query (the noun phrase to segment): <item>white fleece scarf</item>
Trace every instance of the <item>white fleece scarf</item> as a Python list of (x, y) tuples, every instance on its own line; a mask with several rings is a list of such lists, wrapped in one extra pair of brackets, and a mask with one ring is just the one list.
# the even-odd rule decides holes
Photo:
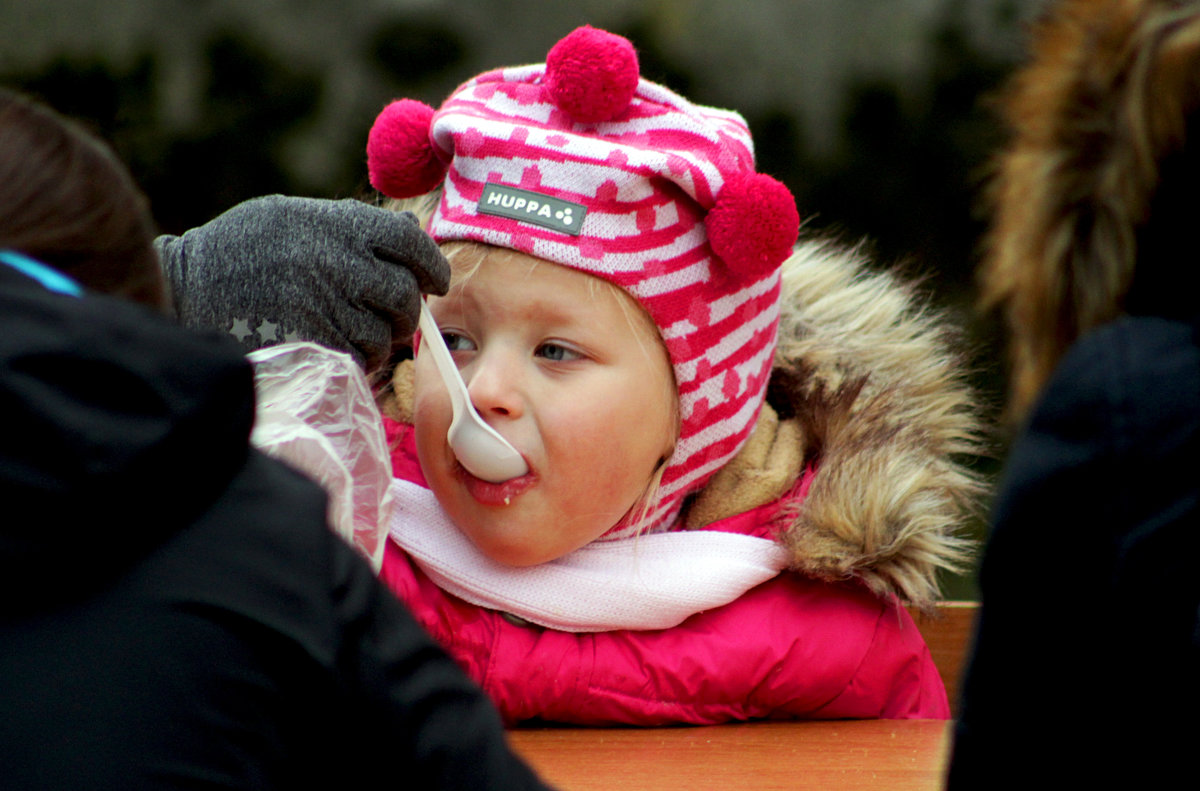
[(475, 605), (508, 613), (552, 629), (573, 632), (664, 629), (675, 626), (693, 614), (731, 602), (751, 588), (776, 576), (787, 564), (786, 551), (772, 540), (737, 534), (703, 530), (659, 533), (592, 543), (561, 558), (534, 567), (511, 567), (489, 560), (456, 528), (427, 488), (402, 480), (393, 480), (392, 489), (397, 505), (392, 517), (390, 535), (440, 588)]

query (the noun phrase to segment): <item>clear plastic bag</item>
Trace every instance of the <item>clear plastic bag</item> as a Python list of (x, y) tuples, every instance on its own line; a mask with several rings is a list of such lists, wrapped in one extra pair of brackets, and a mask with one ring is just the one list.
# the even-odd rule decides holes
[(329, 495), (328, 519), (332, 528), (365, 555), (377, 572), (380, 567), (394, 503), (390, 485), (393, 478), (382, 420), (363, 372), (350, 356), (310, 343), (290, 343), (258, 350), (247, 356), (255, 368), (256, 419), (250, 442), (260, 450), (295, 467), (323, 486)]

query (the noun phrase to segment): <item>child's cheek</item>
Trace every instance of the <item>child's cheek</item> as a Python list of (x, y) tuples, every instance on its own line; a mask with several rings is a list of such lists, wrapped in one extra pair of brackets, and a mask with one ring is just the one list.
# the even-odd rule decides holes
[(413, 383), (413, 413), (414, 425), (439, 419), (442, 413), (450, 409), (448, 394), (435, 369), (427, 353), (418, 357), (415, 363)]
[(452, 416), (448, 395), (432, 370), (423, 370), (422, 363), (418, 361), (414, 379), (413, 420), (419, 457), (423, 467), (434, 458), (439, 458), (444, 455), (443, 449), (446, 444), (446, 436)]

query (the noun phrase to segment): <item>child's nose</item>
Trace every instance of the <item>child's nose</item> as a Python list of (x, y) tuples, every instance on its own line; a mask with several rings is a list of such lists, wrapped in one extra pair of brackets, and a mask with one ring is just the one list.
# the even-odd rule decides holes
[(470, 397), (477, 411), (487, 420), (491, 416), (519, 417), (523, 412), (523, 400), (519, 386), (519, 363), (500, 352), (484, 352), (476, 355), (475, 359), (461, 371)]

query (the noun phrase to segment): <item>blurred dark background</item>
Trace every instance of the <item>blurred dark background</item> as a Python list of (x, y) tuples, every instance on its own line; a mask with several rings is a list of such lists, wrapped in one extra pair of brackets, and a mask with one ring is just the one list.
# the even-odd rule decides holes
[[(867, 246), (881, 266), (899, 266), (924, 279), (930, 299), (963, 326), (978, 385), (994, 415), (1002, 390), (996, 327), (973, 311), (973, 272), (982, 225), (977, 211), (980, 180), (1000, 135), (986, 102), (1021, 54), (1022, 26), (1037, 9), (1037, 0), (604, 0), (112, 0), (18, 0), (0, 7), (0, 83), (28, 92), (84, 122), (112, 144), (148, 194), (162, 231), (176, 233), (208, 220), (243, 199), (271, 192), (328, 197), (366, 196), (364, 140), (375, 115), (390, 99), (407, 96), (436, 105), (457, 83), (489, 67), (542, 61), (553, 42), (582, 23), (627, 35), (638, 48), (643, 75), (674, 88), (699, 103), (737, 109), (748, 119), (758, 147), (759, 169), (788, 183), (810, 228)], [(974, 596), (973, 575), (947, 580), (950, 596)], [(976, 462), (987, 476), (995, 475), (995, 458)], [(1003, 455), (1003, 437), (995, 437), (995, 456)]]

